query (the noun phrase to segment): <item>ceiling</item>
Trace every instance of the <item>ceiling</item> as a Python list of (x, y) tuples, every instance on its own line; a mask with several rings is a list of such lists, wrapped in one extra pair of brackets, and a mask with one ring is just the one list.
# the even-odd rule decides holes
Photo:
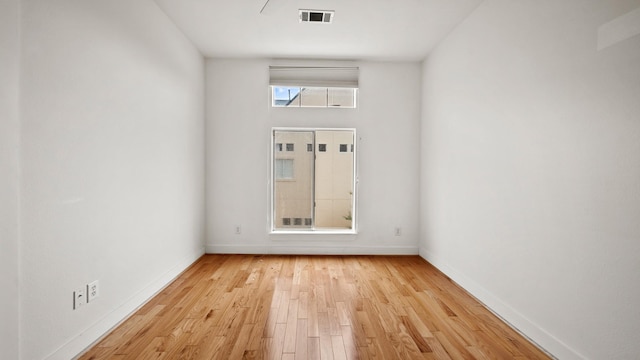
[[(259, 13), (267, 0), (154, 0), (206, 57), (293, 58), (406, 61), (423, 60), (432, 48), (479, 5), (481, 0), (270, 0), (263, 12)], [(298, 18), (298, 9), (335, 10), (333, 24), (299, 23)]]

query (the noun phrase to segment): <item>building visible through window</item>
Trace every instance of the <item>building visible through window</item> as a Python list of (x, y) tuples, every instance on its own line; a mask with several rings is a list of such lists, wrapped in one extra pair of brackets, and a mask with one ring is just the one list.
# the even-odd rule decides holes
[[(319, 129), (301, 130), (278, 129), (273, 131), (273, 144), (286, 144), (284, 152), (274, 151), (273, 160), (272, 211), (272, 230), (323, 230), (330, 231), (343, 230), (355, 231), (355, 153), (347, 151), (354, 144), (355, 132), (351, 129)], [(308, 151), (310, 145), (312, 150), (314, 143), (318, 143), (317, 151)], [(281, 223), (274, 219), (282, 219)]]
[(276, 159), (275, 164), (275, 175), (276, 179), (280, 180), (287, 179), (294, 179), (294, 159)]
[(357, 88), (341, 88), (319, 87), (296, 87), (272, 86), (272, 107), (316, 107), (349, 108), (356, 108), (356, 100)]

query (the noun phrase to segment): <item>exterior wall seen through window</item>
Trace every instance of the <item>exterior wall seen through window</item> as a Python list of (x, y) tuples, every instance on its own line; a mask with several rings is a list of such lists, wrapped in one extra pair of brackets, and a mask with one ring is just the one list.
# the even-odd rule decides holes
[[(311, 131), (297, 130), (276, 130), (273, 135), (275, 144), (286, 144), (286, 151), (274, 151), (274, 171), (272, 229), (277, 230), (289, 230), (293, 229), (304, 230), (354, 230), (354, 169), (355, 157), (353, 152), (346, 150), (354, 145), (355, 134), (353, 130), (329, 130), (315, 129)], [(317, 151), (308, 151), (309, 145)], [(290, 152), (288, 144), (292, 144)]]
[(356, 108), (356, 100), (357, 88), (341, 88), (319, 87), (290, 87), (272, 86), (272, 107), (324, 107), (347, 108)]

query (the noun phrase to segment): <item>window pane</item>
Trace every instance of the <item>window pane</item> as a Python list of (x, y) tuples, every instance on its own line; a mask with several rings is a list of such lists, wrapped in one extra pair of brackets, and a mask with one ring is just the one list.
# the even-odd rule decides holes
[[(292, 225), (299, 229), (304, 227), (302, 219), (313, 217), (313, 161), (314, 153), (305, 151), (292, 151), (296, 149), (304, 149), (308, 143), (313, 144), (313, 132), (303, 131), (274, 131), (274, 143), (285, 143), (286, 152), (274, 152), (274, 192), (273, 196), (274, 202), (274, 219), (288, 218), (292, 219), (286, 228), (290, 230)], [(278, 229), (281, 225), (275, 223), (273, 228)], [(308, 229), (312, 225), (306, 225)]]
[(287, 107), (292, 106), (296, 107), (300, 106), (300, 97), (299, 99), (300, 87), (281, 87), (273, 86), (273, 106), (283, 107)]
[(340, 107), (355, 108), (355, 89), (349, 88), (328, 88), (328, 105), (331, 107)]
[(316, 159), (315, 196), (316, 200), (315, 215), (315, 229), (352, 229), (354, 178), (353, 170), (354, 164), (354, 154), (350, 152), (341, 153), (344, 144), (344, 151), (354, 140), (353, 131), (327, 130), (317, 130), (316, 135), (316, 141), (326, 144), (326, 151), (317, 153)]
[(301, 103), (300, 103), (302, 107), (327, 107), (327, 88), (302, 88), (300, 95), (301, 95)]
[(276, 179), (293, 179), (294, 174), (293, 167), (293, 159), (276, 159), (275, 167)]

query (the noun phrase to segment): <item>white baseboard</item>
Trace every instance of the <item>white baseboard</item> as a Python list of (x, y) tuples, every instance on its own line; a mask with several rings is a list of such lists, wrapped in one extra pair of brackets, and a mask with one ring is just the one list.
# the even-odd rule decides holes
[(330, 246), (309, 246), (265, 245), (229, 245), (207, 244), (205, 248), (207, 254), (268, 254), (297, 255), (418, 255), (418, 246), (374, 246), (370, 247), (362, 246), (337, 246), (333, 244)]
[(498, 317), (551, 356), (558, 359), (577, 360), (587, 359), (586, 357), (580, 354), (533, 322), (479, 284), (463, 273), (448, 265), (446, 261), (435, 256), (421, 247), (419, 251), (420, 256), (433, 265), (467, 291)]
[(97, 322), (79, 334), (46, 358), (48, 360), (66, 360), (76, 358), (83, 352), (98, 341), (126, 319), (149, 300), (163, 289), (169, 284), (188, 267), (204, 254), (204, 249), (201, 249), (184, 258), (137, 293)]

